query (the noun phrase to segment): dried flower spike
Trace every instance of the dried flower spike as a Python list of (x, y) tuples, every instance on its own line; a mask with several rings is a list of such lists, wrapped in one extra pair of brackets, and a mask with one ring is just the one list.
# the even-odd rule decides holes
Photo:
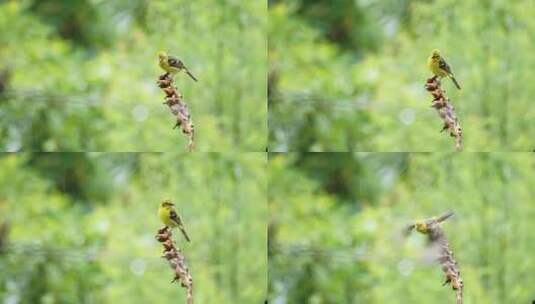
[(173, 129), (177, 127), (181, 127), (182, 133), (186, 135), (188, 139), (188, 150), (191, 151), (194, 149), (194, 127), (189, 110), (187, 104), (183, 101), (183, 97), (176, 87), (173, 86), (173, 77), (168, 73), (159, 76), (157, 83), (158, 85), (166, 95), (164, 104), (168, 106), (171, 112), (176, 118), (176, 122)]
[(175, 282), (175, 281), (180, 283), (182, 287), (186, 288), (187, 292), (187, 304), (193, 304), (193, 280), (185, 260), (185, 257), (181, 251), (176, 245), (172, 238), (172, 230), (165, 226), (159, 229), (156, 235), (156, 239), (161, 243), (164, 249), (162, 257), (166, 259), (174, 273), (174, 277), (171, 283)]
[(445, 93), (442, 89), (440, 80), (436, 75), (434, 77), (427, 79), (425, 86), (426, 90), (430, 92), (433, 97), (432, 106), (434, 108), (438, 111), (439, 116), (443, 121), (443, 127), (441, 132), (445, 131), (449, 131), (451, 137), (455, 137), (455, 147), (457, 151), (462, 151), (462, 131), (459, 120), (456, 115), (455, 110), (450, 100), (446, 97)]

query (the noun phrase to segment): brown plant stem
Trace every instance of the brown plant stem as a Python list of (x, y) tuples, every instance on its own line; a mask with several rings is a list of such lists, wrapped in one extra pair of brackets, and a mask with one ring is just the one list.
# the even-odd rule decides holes
[(455, 137), (455, 145), (456, 151), (462, 151), (462, 131), (460, 123), (453, 106), (448, 97), (446, 96), (444, 91), (441, 87), (441, 82), (439, 77), (435, 76), (426, 80), (425, 89), (430, 92), (433, 97), (432, 105), (431, 106), (437, 110), (440, 118), (443, 120), (443, 127), (441, 132), (448, 130), (450, 134), (450, 136)]
[(186, 288), (187, 292), (187, 297), (186, 304), (193, 304), (193, 280), (185, 260), (185, 257), (181, 251), (176, 245), (172, 237), (172, 230), (165, 226), (159, 229), (157, 233), (156, 238), (162, 245), (164, 249), (162, 258), (166, 259), (174, 273), (174, 277), (171, 283), (175, 282), (179, 282), (183, 288)]
[(188, 139), (188, 150), (191, 151), (194, 149), (194, 127), (189, 110), (187, 104), (183, 101), (183, 97), (179, 90), (173, 85), (174, 80), (168, 72), (164, 74), (159, 76), (157, 83), (158, 85), (166, 95), (164, 104), (168, 106), (171, 112), (176, 118), (176, 123), (173, 128), (181, 127), (182, 133), (186, 135)]

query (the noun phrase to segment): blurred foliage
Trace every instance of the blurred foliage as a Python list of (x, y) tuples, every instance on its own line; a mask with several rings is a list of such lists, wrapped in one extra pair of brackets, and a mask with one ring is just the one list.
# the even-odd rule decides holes
[(411, 13), (410, 8), (411, 0), (356, 1), (352, 0), (298, 0), (294, 1), (278, 0), (269, 0), (269, 6), (286, 5), (291, 7), (292, 17), (299, 18), (318, 31), (326, 39), (359, 56), (368, 51), (377, 51), (378, 47), (384, 43), (383, 26), (391, 27), (404, 26), (410, 23)]
[[(453, 210), (457, 216), (443, 224), (465, 282), (465, 303), (527, 303), (535, 298), (535, 280), (531, 275), (535, 270), (535, 263), (530, 256), (535, 249), (534, 223), (535, 207), (530, 200), (535, 194), (535, 160), (532, 154), (484, 153), (468, 154), (422, 153), (346, 154), (344, 158), (352, 174), (339, 169), (334, 172), (328, 163), (338, 164), (340, 153), (302, 154), (270, 154), (269, 165), (269, 222), (268, 227), (269, 251), (270, 303), (454, 303), (455, 293), (448, 287), (442, 287), (443, 274), (426, 243), (425, 236), (415, 233), (405, 238), (402, 230), (412, 221), (437, 215), (449, 210)], [(350, 196), (345, 189), (332, 191), (332, 180), (359, 188), (359, 180), (366, 184), (366, 192), (355, 190)]]
[(266, 155), (253, 153), (236, 155), (228, 154), (89, 153), (33, 154), (19, 153), (2, 155), (0, 160), (0, 263), (0, 300), (5, 303), (176, 303), (185, 299), (184, 290), (171, 282), (173, 275), (166, 261), (161, 258), (161, 247), (153, 237), (161, 226), (156, 211), (160, 200), (170, 198), (174, 200), (192, 239), (190, 244), (178, 239), (178, 245), (184, 252), (194, 280), (195, 299), (197, 303), (260, 303), (265, 299), (267, 282), (266, 233)]
[[(431, 49), (440, 48), (464, 89), (458, 92), (449, 80), (445, 80), (445, 86), (460, 118), (463, 129), (465, 151), (531, 151), (535, 146), (533, 139), (535, 127), (530, 121), (535, 114), (530, 97), (535, 89), (535, 57), (531, 55), (535, 50), (535, 3), (529, 0), (511, 1), (485, 1), (469, 0), (460, 2), (451, 0), (421, 1), (329, 1), (315, 0), (283, 1), (270, 1), (268, 34), (269, 38), (269, 151), (453, 151), (453, 140), (440, 132), (441, 123), (435, 111), (429, 108), (432, 99), (422, 87), (430, 74), (425, 64)], [(333, 28), (346, 34), (332, 36)], [(358, 17), (364, 11), (365, 18)]]
[(14, 0), (0, 2), (0, 149), (6, 151), (176, 151), (186, 151), (186, 139), (174, 127), (173, 117), (162, 103), (164, 96), (155, 84), (157, 76), (163, 72), (158, 68), (156, 54), (161, 48), (181, 58), (201, 81), (194, 83), (182, 75), (177, 77), (177, 84), (190, 108), (195, 126), (197, 151), (265, 151), (267, 138), (267, 109), (265, 102), (267, 65), (266, 50), (266, 4), (259, 1), (231, 1), (205, 0), (192, 2), (184, 0), (160, 1), (136, 0), (108, 1), (70, 0), (59, 1)]

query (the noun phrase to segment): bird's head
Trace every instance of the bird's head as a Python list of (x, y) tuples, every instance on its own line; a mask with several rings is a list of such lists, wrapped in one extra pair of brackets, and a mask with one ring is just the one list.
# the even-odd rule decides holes
[(415, 227), (418, 232), (425, 234), (428, 232), (428, 226), (425, 222), (421, 221), (415, 223)]
[(431, 54), (431, 57), (435, 58), (440, 57), (440, 51), (438, 49), (434, 49)]
[(158, 54), (159, 59), (162, 60), (166, 58), (167, 58), (167, 53), (164, 51), (159, 51)]
[(161, 204), (161, 207), (166, 208), (168, 208), (174, 206), (174, 204), (170, 201), (172, 200), (165, 199), (167, 200), (163, 200)]

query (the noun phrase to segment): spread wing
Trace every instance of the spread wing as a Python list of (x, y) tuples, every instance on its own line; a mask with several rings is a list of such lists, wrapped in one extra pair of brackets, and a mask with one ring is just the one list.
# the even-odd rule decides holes
[(444, 221), (450, 217), (454, 215), (454, 212), (450, 211), (446, 213), (437, 218), (437, 222), (440, 223)]
[(415, 226), (416, 225), (412, 224), (408, 226), (403, 230), (403, 232), (404, 236), (408, 236), (412, 231), (415, 227)]

